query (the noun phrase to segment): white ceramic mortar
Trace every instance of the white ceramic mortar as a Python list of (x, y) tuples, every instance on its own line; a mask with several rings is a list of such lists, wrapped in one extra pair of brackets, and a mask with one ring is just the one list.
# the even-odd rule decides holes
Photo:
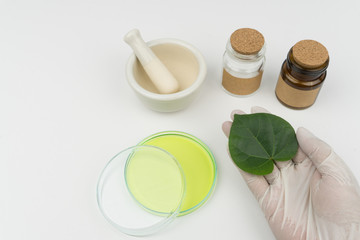
[(180, 110), (186, 107), (195, 99), (199, 92), (200, 88), (203, 83), (205, 79), (207, 69), (206, 66), (205, 61), (202, 55), (196, 48), (189, 44), (183, 41), (176, 39), (170, 39), (167, 38), (163, 39), (159, 39), (151, 41), (147, 43), (150, 47), (163, 44), (174, 44), (179, 45), (189, 50), (193, 54), (197, 61), (199, 69), (197, 77), (195, 81), (187, 88), (178, 92), (169, 94), (161, 94), (152, 92), (145, 89), (136, 81), (134, 74), (134, 65), (137, 59), (134, 53), (129, 58), (126, 67), (126, 77), (128, 82), (131, 87), (135, 92), (141, 101), (148, 107), (153, 110), (161, 112), (172, 112)]

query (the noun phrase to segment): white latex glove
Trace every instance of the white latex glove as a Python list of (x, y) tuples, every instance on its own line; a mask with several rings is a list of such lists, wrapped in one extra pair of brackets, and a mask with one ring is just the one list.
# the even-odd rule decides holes
[[(297, 154), (291, 161), (277, 162), (272, 173), (265, 176), (252, 175), (239, 169), (248, 186), (258, 201), (275, 236), (279, 240), (301, 239), (314, 240), (325, 240), (360, 239), (360, 188), (354, 176), (339, 156), (333, 151), (331, 147), (304, 128), (299, 128), (296, 133), (299, 146)], [(228, 138), (232, 122), (225, 122), (222, 128)], [(254, 106), (251, 113), (262, 112), (268, 112), (264, 109)], [(246, 114), (241, 111), (233, 111), (232, 118), (235, 114)]]

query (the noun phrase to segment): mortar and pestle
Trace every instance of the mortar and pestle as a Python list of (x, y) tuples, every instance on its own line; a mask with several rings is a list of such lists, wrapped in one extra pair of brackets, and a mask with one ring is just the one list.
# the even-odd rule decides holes
[(174, 112), (185, 108), (195, 99), (204, 80), (205, 80), (206, 70), (205, 60), (199, 51), (191, 45), (181, 40), (167, 38), (155, 40), (145, 43), (137, 29), (133, 29), (125, 35), (124, 41), (131, 46), (134, 52), (129, 58), (126, 67), (126, 76), (129, 84), (143, 103), (151, 109), (160, 112)]

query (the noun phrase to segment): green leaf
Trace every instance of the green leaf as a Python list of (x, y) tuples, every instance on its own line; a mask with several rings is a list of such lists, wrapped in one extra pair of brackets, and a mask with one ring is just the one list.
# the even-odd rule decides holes
[(239, 168), (247, 172), (258, 175), (265, 175), (270, 173), (274, 170), (273, 161), (284, 161), (291, 160), (295, 155), (298, 149), (298, 144), (293, 127), (285, 120), (277, 116), (266, 113), (257, 113), (253, 114), (235, 115), (233, 123), (230, 131), (229, 142), (229, 149), (232, 159)]

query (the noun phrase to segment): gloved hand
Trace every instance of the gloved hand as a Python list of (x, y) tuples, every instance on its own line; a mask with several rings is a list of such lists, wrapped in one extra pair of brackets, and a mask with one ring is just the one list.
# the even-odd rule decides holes
[[(258, 201), (275, 236), (279, 240), (301, 239), (314, 240), (325, 240), (360, 239), (360, 188), (355, 178), (350, 170), (338, 155), (333, 151), (331, 147), (304, 128), (299, 128), (296, 133), (299, 146), (297, 154), (291, 161), (277, 162), (272, 173), (264, 176), (252, 175), (239, 169), (248, 186)], [(225, 122), (222, 128), (228, 138), (232, 122)], [(251, 113), (267, 112), (264, 108), (254, 107)], [(232, 117), (236, 114), (246, 114), (241, 111), (233, 111)]]

